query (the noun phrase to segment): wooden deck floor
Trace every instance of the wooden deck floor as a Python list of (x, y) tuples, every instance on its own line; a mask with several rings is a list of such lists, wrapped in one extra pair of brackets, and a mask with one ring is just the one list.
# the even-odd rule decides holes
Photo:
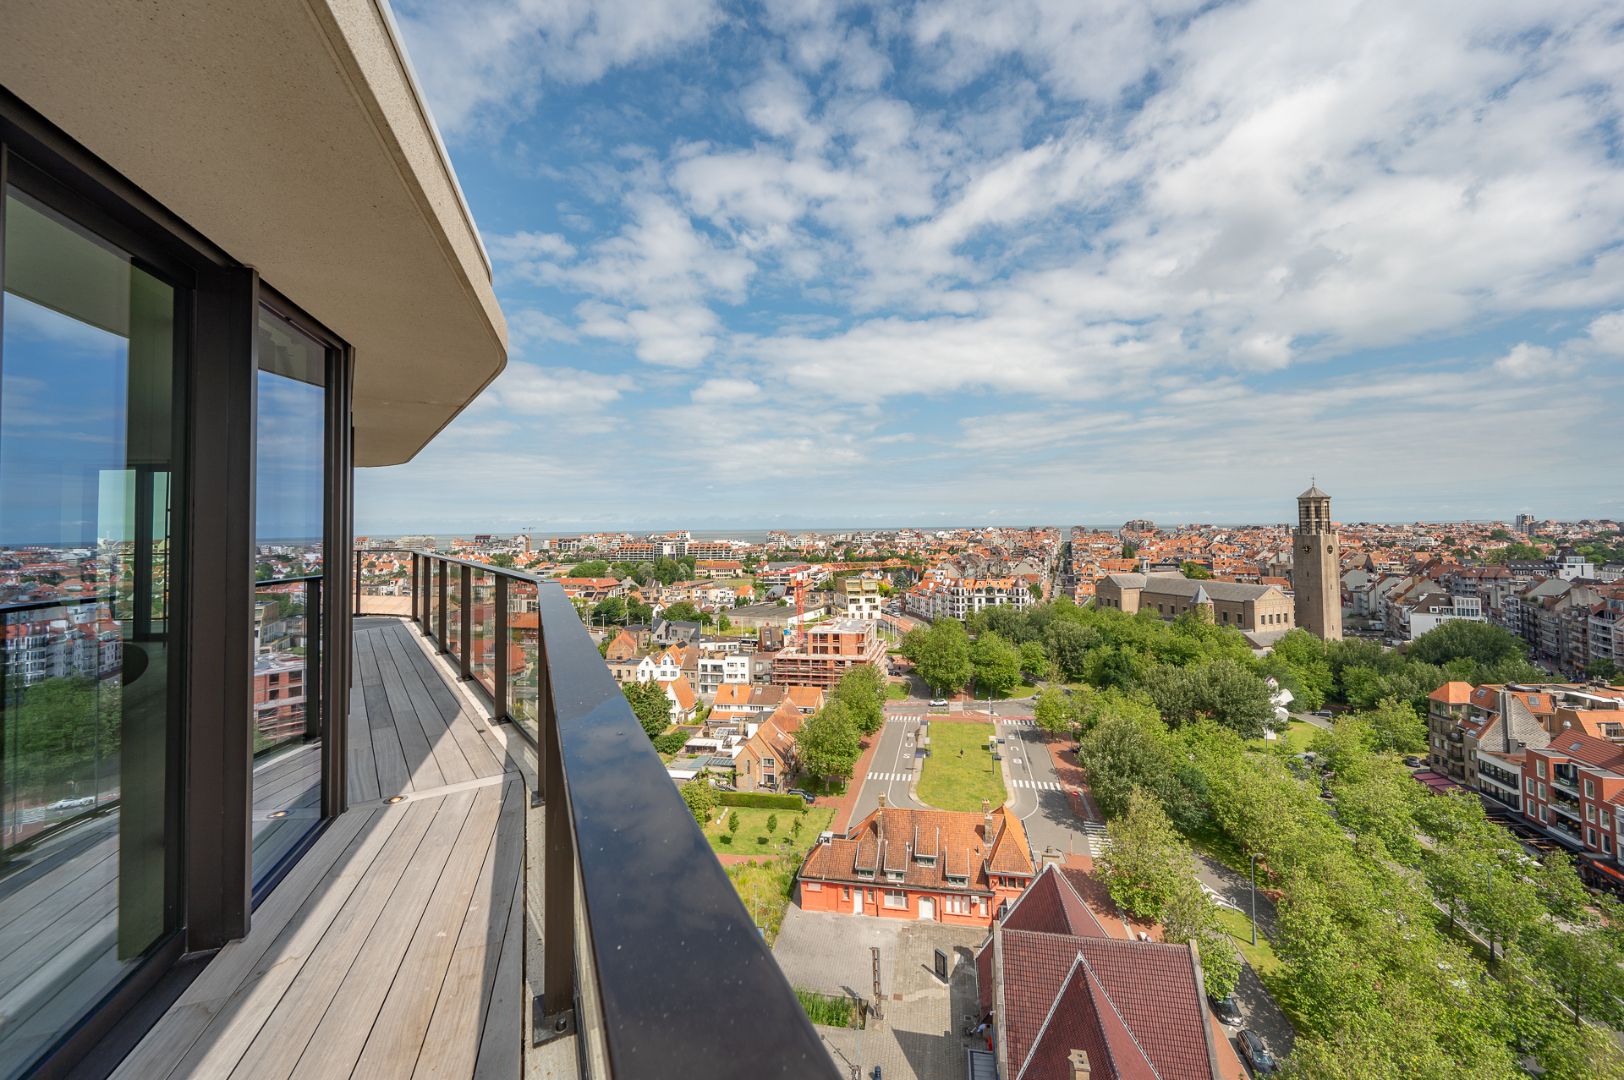
[[(525, 787), (496, 734), (468, 709), (402, 620), (361, 618), (356, 624), (355, 680), (349, 720), (351, 809), (334, 822), (255, 912), (251, 934), (221, 950), (114, 1075), (131, 1080), (165, 1077), (518, 1077), (523, 1043), (521, 1004)], [(407, 798), (394, 806), (379, 801), (396, 793)]]

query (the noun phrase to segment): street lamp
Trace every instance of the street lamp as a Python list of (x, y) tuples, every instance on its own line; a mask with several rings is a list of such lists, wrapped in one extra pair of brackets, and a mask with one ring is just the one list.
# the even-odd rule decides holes
[(1257, 916), (1256, 869), (1258, 857), (1254, 852), (1251, 856), (1250, 868), (1251, 872), (1251, 942), (1254, 948), (1257, 944)]

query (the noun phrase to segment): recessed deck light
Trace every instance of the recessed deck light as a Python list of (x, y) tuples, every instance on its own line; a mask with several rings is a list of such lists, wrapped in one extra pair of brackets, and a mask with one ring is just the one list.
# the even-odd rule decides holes
[(396, 804), (405, 800), (406, 796), (399, 794), (386, 798), (385, 802), (388, 804)]
[(272, 819), (278, 819), (288, 817), (288, 810), (278, 810), (270, 813), (268, 817)]

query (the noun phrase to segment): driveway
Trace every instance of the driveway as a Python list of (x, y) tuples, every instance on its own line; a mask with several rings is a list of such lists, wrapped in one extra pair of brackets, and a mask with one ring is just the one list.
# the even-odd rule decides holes
[[(881, 1014), (863, 1030), (817, 1027), (843, 1077), (856, 1066), (865, 1080), (877, 1063), (888, 1080), (963, 1080), (965, 1048), (977, 1044), (959, 1035), (965, 1018), (977, 1012), (973, 951), (988, 937), (984, 929), (905, 920), (806, 912), (793, 903), (787, 910), (773, 952), (792, 987), (873, 1000), (872, 948), (880, 949)], [(950, 978), (945, 985), (932, 969), (936, 948), (948, 954)]]

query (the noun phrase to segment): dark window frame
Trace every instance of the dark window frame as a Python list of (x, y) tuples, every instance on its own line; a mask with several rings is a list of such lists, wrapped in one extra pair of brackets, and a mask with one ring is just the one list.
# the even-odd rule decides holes
[[(176, 289), (177, 463), (174, 499), (185, 515), (170, 543), (184, 572), (170, 579), (178, 691), (171, 702), (175, 781), (168, 795), (176, 831), (172, 861), (173, 930), (150, 948), (133, 970), (33, 1065), (30, 1076), (43, 1078), (107, 1072), (139, 1038), (213, 951), (248, 932), (255, 897), (251, 883), (252, 648), (255, 325), (262, 302), (325, 344), (329, 349), (324, 497), (327, 551), (324, 566), (322, 707), (327, 721), (323, 751), (323, 827), (346, 808), (345, 734), (351, 666), (351, 610), (345, 599), (353, 568), (353, 347), (37, 112), (0, 85), (0, 191), (9, 182), (125, 250), (137, 265)], [(323, 831), (318, 827), (283, 864), (283, 874)]]

